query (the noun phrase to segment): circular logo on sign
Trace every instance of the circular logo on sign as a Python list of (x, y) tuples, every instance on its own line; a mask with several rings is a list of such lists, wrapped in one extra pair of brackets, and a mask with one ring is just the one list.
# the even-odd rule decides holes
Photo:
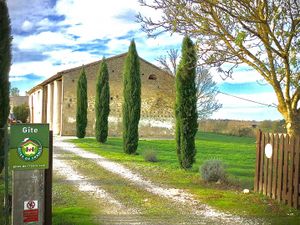
[(28, 201), (27, 206), (28, 209), (34, 209), (35, 207), (35, 202), (33, 201)]
[(18, 154), (21, 158), (22, 160), (27, 161), (34, 161), (38, 159), (41, 155), (43, 150), (43, 148), (41, 144), (38, 140), (31, 138), (25, 138), (20, 144), (18, 148), (17, 147)]

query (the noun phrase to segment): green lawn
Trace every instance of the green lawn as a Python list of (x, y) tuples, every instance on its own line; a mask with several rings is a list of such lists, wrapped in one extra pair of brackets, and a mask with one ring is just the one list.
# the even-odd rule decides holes
[[(192, 169), (187, 171), (180, 169), (178, 163), (175, 151), (175, 140), (139, 140), (138, 155), (127, 155), (122, 152), (122, 138), (109, 138), (107, 143), (103, 144), (97, 143), (94, 138), (76, 139), (71, 141), (87, 150), (101, 155), (115, 161), (123, 164), (132, 169), (137, 171), (146, 177), (158, 183), (165, 184), (172, 187), (185, 189), (194, 194), (197, 199), (210, 205), (218, 209), (245, 216), (263, 217), (274, 222), (283, 220), (294, 224), (294, 222), (299, 220), (299, 211), (287, 207), (259, 194), (253, 193), (246, 195), (241, 192), (243, 188), (253, 189), (253, 180), (255, 169), (255, 139), (251, 138), (238, 137), (209, 133), (198, 132), (196, 143), (197, 151), (197, 160)], [(230, 182), (226, 184), (211, 184), (203, 182), (200, 177), (199, 171), (199, 167), (206, 159), (221, 159), (227, 166), (227, 170)], [(156, 151), (159, 161), (154, 163), (144, 161), (143, 153), (148, 150)]]
[[(198, 173), (199, 167), (205, 160), (212, 159), (220, 159), (226, 164), (229, 177), (234, 183), (246, 188), (253, 189), (253, 180), (255, 169), (255, 139), (251, 138), (238, 137), (198, 132), (196, 141), (197, 155), (196, 162), (190, 172), (194, 173)], [(106, 144), (99, 144), (93, 139), (82, 139), (74, 140), (74, 142), (85, 148), (89, 149), (94, 152), (98, 152), (102, 155), (111, 159), (122, 162), (134, 162), (138, 165), (145, 165), (160, 168), (163, 170), (176, 170), (180, 168), (177, 159), (175, 149), (175, 144), (174, 140), (140, 140), (138, 151), (139, 155), (135, 156), (127, 155), (123, 154), (122, 147), (122, 139), (118, 138), (110, 138)], [(152, 164), (154, 163), (144, 162), (143, 153), (148, 150), (156, 151), (159, 162)]]
[[(59, 182), (58, 181), (57, 176), (53, 182), (53, 225), (83, 225), (81, 224), (89, 225), (93, 225), (100, 224), (94, 222), (95, 209), (94, 209), (89, 206), (87, 208), (86, 196), (84, 195), (73, 187), (69, 185)], [(4, 224), (4, 211), (3, 207), (4, 191), (4, 180), (2, 174), (0, 174), (0, 225)]]
[(87, 205), (87, 200), (86, 196), (71, 185), (64, 183), (62, 178), (56, 177), (53, 181), (53, 218), (52, 216), (53, 225), (80, 225), (84, 224), (89, 225), (96, 225), (94, 219), (95, 209), (88, 204)]

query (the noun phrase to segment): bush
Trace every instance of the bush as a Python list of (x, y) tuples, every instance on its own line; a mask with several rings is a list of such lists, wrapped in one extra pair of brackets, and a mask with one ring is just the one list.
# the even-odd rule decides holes
[(146, 150), (143, 155), (144, 156), (144, 160), (148, 162), (158, 162), (158, 160), (156, 152), (153, 150)]
[(203, 180), (211, 182), (224, 181), (226, 180), (226, 174), (225, 167), (221, 160), (206, 160), (200, 168), (200, 172)]
[(14, 106), (13, 108), (13, 112), (16, 119), (16, 120), (20, 120), (22, 123), (26, 123), (29, 116), (29, 109), (28, 105), (24, 104), (21, 105), (17, 106)]

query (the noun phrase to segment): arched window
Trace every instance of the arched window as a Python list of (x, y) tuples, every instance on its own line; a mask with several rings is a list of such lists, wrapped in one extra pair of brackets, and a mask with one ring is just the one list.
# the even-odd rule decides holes
[(148, 78), (150, 80), (157, 80), (157, 76), (155, 74), (151, 74)]

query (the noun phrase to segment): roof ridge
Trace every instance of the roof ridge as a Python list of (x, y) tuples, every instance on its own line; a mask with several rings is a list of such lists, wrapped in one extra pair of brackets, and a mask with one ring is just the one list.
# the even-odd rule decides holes
[[(62, 74), (73, 71), (74, 70), (76, 70), (83, 67), (84, 65), (85, 67), (88, 66), (94, 65), (101, 62), (103, 60), (101, 59), (87, 64), (84, 64), (80, 66), (74, 67), (69, 69), (63, 70), (57, 73), (58, 74)], [(107, 58), (106, 57), (106, 61), (107, 61), (117, 58), (121, 57), (127, 54), (127, 52), (117, 55)]]
[[(88, 67), (99, 63), (103, 60), (101, 59), (90, 63), (68, 69), (63, 70), (58, 72), (54, 75), (43, 81), (32, 88), (28, 91), (26, 93), (30, 94), (34, 91), (39, 88), (41, 88), (45, 85), (57, 79), (62, 77), (63, 75), (64, 74), (72, 71), (77, 70), (83, 67)], [(144, 59), (139, 56), (139, 59), (152, 66), (162, 71), (166, 74), (172, 77), (174, 77), (173, 75), (168, 72)], [(125, 52), (105, 59), (108, 61), (125, 56), (126, 54), (127, 56), (127, 52)]]

